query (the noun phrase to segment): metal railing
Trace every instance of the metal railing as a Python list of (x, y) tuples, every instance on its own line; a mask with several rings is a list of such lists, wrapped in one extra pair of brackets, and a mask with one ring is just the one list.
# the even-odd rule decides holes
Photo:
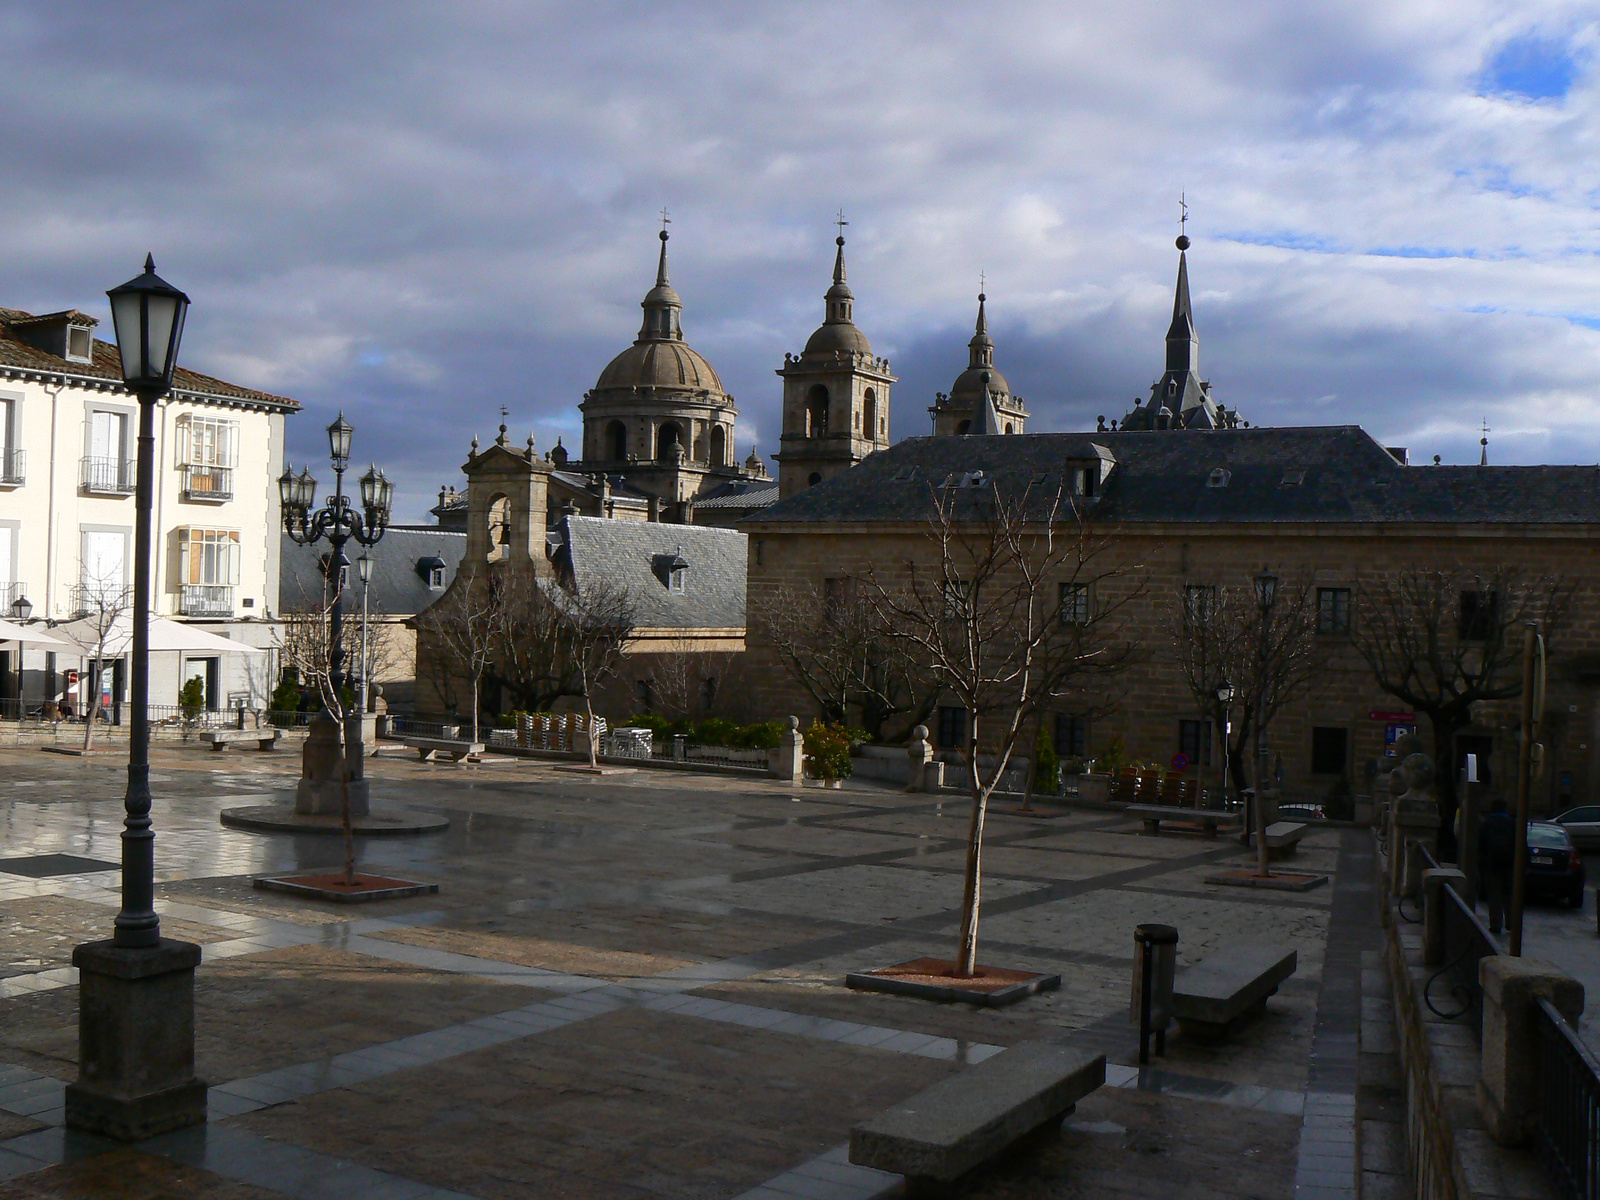
[(233, 587), (228, 585), (184, 584), (180, 586), (179, 614), (190, 616), (221, 617), (231, 617), (234, 612)]
[(133, 494), (136, 484), (136, 462), (132, 459), (97, 457), (86, 457), (81, 460), (81, 484), (84, 490), (92, 493), (122, 495)]
[(190, 464), (185, 464), (180, 467), (182, 474), (181, 488), (186, 499), (196, 500), (226, 501), (233, 499), (233, 468)]
[(1533, 1016), (1539, 1043), (1539, 1105), (1534, 1124), (1534, 1149), (1561, 1194), (1574, 1200), (1596, 1200), (1600, 1195), (1600, 1062), (1551, 1002), (1540, 996)]
[(24, 484), (26, 477), (26, 450), (9, 450), (0, 452), (0, 484), (11, 486)]
[(26, 596), (27, 590), (27, 584), (21, 581), (0, 582), (0, 617), (14, 619), (16, 615), (14, 609), (17, 600)]
[(132, 586), (122, 588), (78, 585), (71, 589), (69, 603), (73, 615), (79, 618), (99, 612), (114, 614), (124, 612), (132, 608)]
[[(1437, 890), (1443, 907), (1443, 964), (1426, 982), (1423, 989), (1423, 1001), (1435, 1015), (1447, 1020), (1465, 1019), (1481, 1043), (1483, 996), (1478, 966), (1482, 958), (1501, 954), (1500, 949), (1474, 910), (1452, 887), (1444, 886)], [(1432, 993), (1436, 982), (1447, 978), (1451, 997), (1456, 1007), (1454, 1011), (1446, 1011), (1436, 1006)]]
[(693, 743), (684, 735), (668, 735), (654, 739), (650, 757), (657, 760), (668, 760), (747, 769), (763, 772), (767, 771), (768, 753), (766, 749), (748, 749)]

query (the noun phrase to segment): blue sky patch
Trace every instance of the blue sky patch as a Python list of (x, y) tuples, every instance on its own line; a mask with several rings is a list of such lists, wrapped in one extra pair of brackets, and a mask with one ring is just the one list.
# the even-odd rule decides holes
[(1525, 35), (1507, 42), (1490, 61), (1486, 71), (1485, 90), (1490, 93), (1518, 95), (1531, 100), (1560, 99), (1570, 91), (1576, 72), (1576, 63), (1568, 45), (1562, 41)]

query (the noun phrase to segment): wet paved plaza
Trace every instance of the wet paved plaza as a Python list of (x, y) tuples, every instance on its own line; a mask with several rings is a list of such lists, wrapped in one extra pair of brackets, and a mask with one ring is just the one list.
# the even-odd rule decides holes
[[(966, 803), (848, 783), (843, 791), (783, 787), (767, 780), (658, 771), (592, 778), (526, 759), (467, 767), (382, 757), (371, 764), (376, 802), (447, 814), (445, 835), (362, 841), (364, 869), (440, 884), (440, 894), (350, 908), (251, 889), (254, 874), (340, 866), (338, 838), (247, 833), (219, 825), (222, 807), (288, 800), (299, 756), (160, 745), (153, 754), (158, 890), (164, 932), (205, 946), (197, 981), (197, 1071), (211, 1085), (209, 1125), (124, 1148), (62, 1131), (62, 1087), (76, 1075), (75, 943), (107, 936), (116, 906), (123, 770), (115, 760), (66, 760), (26, 746), (0, 749), (0, 1029), (0, 1200), (16, 1197), (684, 1197), (865, 1197), (897, 1194), (898, 1178), (848, 1165), (843, 1150), (851, 1124), (1025, 1038), (1057, 1038), (1109, 1055), (1108, 1086), (1081, 1103), (1059, 1139), (995, 1164), (965, 1187), (971, 1196), (1354, 1197), (1364, 973), (1378, 944), (1367, 833), (1321, 829), (1306, 839), (1296, 865), (1332, 875), (1331, 885), (1298, 895), (1207, 886), (1203, 877), (1243, 861), (1236, 842), (1178, 835), (1149, 839), (1116, 813), (1067, 811), (1049, 820), (994, 814), (988, 828), (981, 961), (1061, 974), (1062, 988), (995, 1012), (845, 990), (845, 972), (954, 950)], [(1180, 966), (1238, 940), (1270, 940), (1297, 949), (1300, 967), (1259, 1018), (1219, 1047), (1169, 1037), (1168, 1056), (1141, 1074), (1126, 1013), (1135, 925), (1147, 920), (1178, 926)]]

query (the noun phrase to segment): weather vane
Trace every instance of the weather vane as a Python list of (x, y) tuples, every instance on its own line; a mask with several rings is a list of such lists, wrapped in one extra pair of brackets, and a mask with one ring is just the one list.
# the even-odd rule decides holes
[(984, 272), (980, 271), (980, 294), (983, 294), (986, 290), (986, 276)]
[(849, 223), (843, 218), (842, 207), (837, 211), (835, 223), (838, 228), (838, 234), (842, 239), (843, 233), (843, 228)]
[(1186, 234), (1187, 211), (1186, 198), (1185, 193), (1180, 193), (1180, 207), (1181, 211), (1180, 224), (1180, 234)]
[(662, 232), (665, 233), (667, 225), (671, 223), (667, 208), (663, 207), (660, 213), (662, 226)]

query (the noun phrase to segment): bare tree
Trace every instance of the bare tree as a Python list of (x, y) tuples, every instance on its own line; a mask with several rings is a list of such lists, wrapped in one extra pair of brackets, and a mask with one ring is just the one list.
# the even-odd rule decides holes
[(738, 705), (742, 675), (741, 656), (732, 652), (699, 650), (679, 647), (638, 656), (637, 660), (648, 673), (651, 710), (670, 720), (688, 720), (716, 715), (730, 709), (729, 696)]
[(505, 608), (503, 592), (517, 576), (478, 576), (475, 572), (464, 570), (458, 573), (442, 597), (414, 619), (419, 634), (433, 643), (435, 669), (433, 683), (441, 703), (447, 711), (455, 705), (454, 684), (459, 679), (469, 683), (473, 742), (480, 741), (481, 689), (502, 644)]
[[(1267, 730), (1281, 709), (1310, 685), (1321, 665), (1316, 629), (1314, 591), (1308, 581), (1275, 581), (1271, 604), (1264, 603), (1255, 580), (1235, 586), (1187, 585), (1174, 599), (1168, 618), (1168, 631), (1180, 672), (1201, 714), (1227, 737), (1227, 721), (1234, 704), (1241, 714), (1226, 748), (1236, 790), (1245, 787), (1247, 747), (1253, 745), (1259, 773), (1260, 750)], [(1231, 705), (1220, 701), (1216, 694), (1225, 681), (1234, 691)], [(1256, 779), (1259, 790), (1267, 781)]]
[(903, 639), (892, 636), (881, 620), (871, 591), (849, 576), (827, 580), (820, 588), (814, 584), (783, 585), (754, 604), (754, 614), (784, 669), (813, 700), (825, 720), (848, 723), (854, 714), (871, 739), (884, 740), (886, 723), (907, 713), (906, 729), (925, 720), (937, 701), (937, 687), (930, 687)]
[(1547, 643), (1562, 630), (1570, 611), (1575, 587), (1562, 576), (1531, 576), (1512, 566), (1478, 570), (1413, 570), (1381, 576), (1362, 589), (1352, 638), (1380, 688), (1430, 720), (1441, 813), (1441, 841), (1447, 845), (1457, 803), (1454, 764), (1454, 738), (1473, 723), (1473, 710), (1479, 703), (1509, 700), (1520, 695), (1521, 626), (1537, 621)]
[[(636, 622), (636, 607), (625, 590), (596, 580), (580, 590), (560, 591), (558, 602), (565, 616), (563, 641), (578, 681), (586, 712), (590, 767), (596, 767), (597, 743), (593, 705), (594, 689), (612, 673)], [(547, 586), (555, 590), (560, 586), (551, 580)]]
[[(126, 586), (121, 569), (96, 572), (86, 562), (82, 568), (80, 595), (88, 630), (92, 639), (92, 656), (86, 684), (89, 695), (82, 707), (84, 722), (83, 750), (92, 749), (95, 726), (102, 707), (101, 700), (105, 689), (101, 675), (126, 649), (126, 639), (131, 628), (125, 619), (132, 609), (132, 590)], [(119, 648), (116, 656), (110, 653), (115, 644)]]
[[(1032, 473), (1001, 472), (953, 476), (931, 492), (932, 511), (927, 528), (928, 555), (907, 558), (897, 578), (867, 574), (876, 619), (968, 712), (966, 771), (971, 802), (957, 974), (969, 977), (975, 970), (981, 887), (981, 853), (986, 808), (1021, 735), (1043, 711), (1065, 699), (1084, 696), (1126, 666), (1135, 651), (1121, 613), (1142, 591), (1136, 581), (1118, 582), (1133, 569), (1117, 561), (1109, 541), (1094, 536), (1083, 512), (1063, 489), (1032, 482)], [(986, 744), (993, 756), (987, 772), (980, 767), (979, 749)]]
[(486, 676), (505, 690), (517, 708), (533, 711), (546, 710), (560, 697), (582, 697), (584, 688), (571, 647), (570, 606), (562, 597), (570, 596), (552, 579), (531, 569), (506, 567), (495, 571), (492, 578), (493, 611), (491, 641)]

